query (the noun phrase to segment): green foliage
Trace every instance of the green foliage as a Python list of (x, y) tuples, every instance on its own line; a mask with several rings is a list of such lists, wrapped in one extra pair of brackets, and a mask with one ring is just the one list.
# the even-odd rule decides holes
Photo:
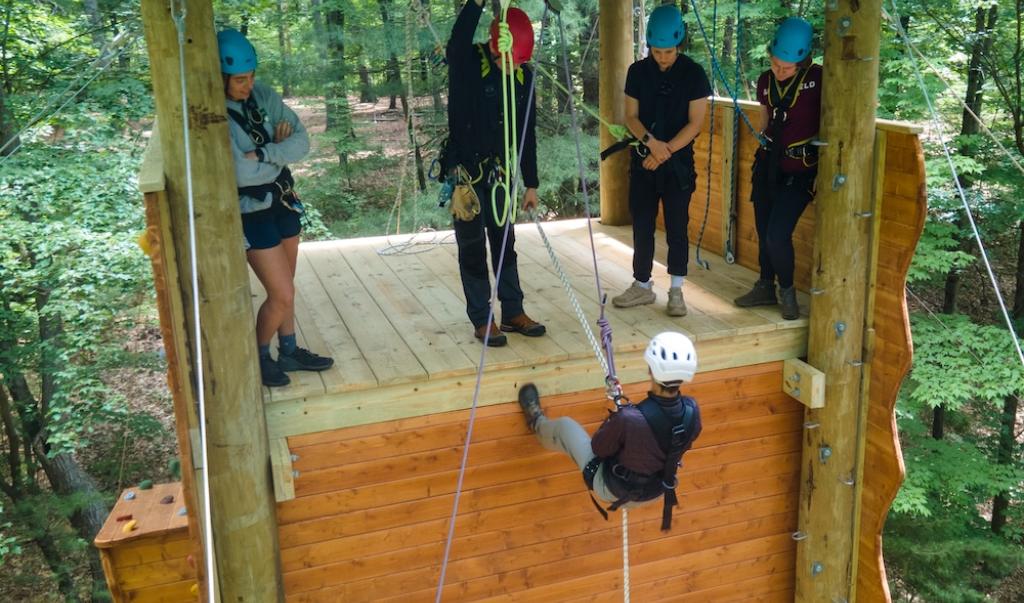
[[(915, 314), (910, 318), (915, 346), (915, 364), (900, 393), (897, 404), (897, 417), (907, 471), (906, 481), (895, 499), (885, 532), (887, 566), (896, 593), (920, 595), (925, 601), (952, 602), (985, 601), (985, 594), (1024, 561), (1016, 533), (1004, 530), (1001, 535), (992, 534), (985, 512), (994, 495), (1008, 491), (1013, 508), (1023, 503), (1019, 486), (1024, 480), (1024, 467), (1017, 452), (1014, 464), (998, 463), (998, 444), (991, 435), (999, 433), (1002, 399), (1024, 393), (1024, 373), (1007, 332), (1003, 327), (980, 325), (961, 315), (932, 316)], [(944, 438), (933, 439), (931, 429), (932, 413), (940, 404), (945, 410)]]

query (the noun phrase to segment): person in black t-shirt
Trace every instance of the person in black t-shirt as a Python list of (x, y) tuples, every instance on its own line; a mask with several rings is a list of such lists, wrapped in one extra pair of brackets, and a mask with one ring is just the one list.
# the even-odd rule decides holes
[[(496, 273), (505, 231), (498, 223), (507, 211), (504, 194), (500, 189), (494, 195), (496, 207), (492, 207), (492, 189), (501, 181), (502, 170), (515, 170), (516, 166), (504, 166), (505, 140), (502, 90), (503, 68), (498, 46), (500, 26), (497, 19), (492, 23), (490, 44), (473, 44), (473, 37), (482, 13), (483, 0), (467, 0), (455, 21), (446, 51), (449, 70), (448, 139), (447, 148), (448, 161), (458, 180), (451, 201), (461, 280), (466, 300), (467, 314), (475, 329), (475, 337), (491, 346), (504, 346), (507, 342), (505, 332), (515, 332), (531, 337), (544, 336), (546, 328), (527, 316), (523, 308), (524, 296), (519, 283), (514, 229), (509, 228), (497, 291), (501, 306), (501, 327), (488, 322), (491, 292), (487, 263), (487, 243), (490, 243), (492, 264)], [(526, 134), (519, 167), (525, 186), (522, 205), (524, 211), (536, 207), (538, 186), (535, 127), (535, 105), (526, 113), (533, 74), (527, 63), (532, 55), (534, 43), (532, 24), (525, 12), (511, 7), (507, 14), (508, 30), (512, 37), (512, 57), (515, 79), (517, 137)], [(510, 143), (518, 149), (520, 139)]]
[(688, 263), (688, 206), (696, 181), (692, 144), (703, 124), (711, 88), (704, 69), (678, 49), (685, 36), (685, 27), (679, 9), (672, 5), (661, 5), (652, 12), (647, 25), (647, 37), (651, 55), (629, 66), (626, 82), (626, 127), (644, 146), (635, 147), (632, 157), (630, 176), (629, 206), (633, 222), (634, 255), (633, 260), (633, 283), (626, 291), (612, 300), (615, 306), (624, 308), (653, 303), (656, 299), (651, 280), (654, 252), (654, 238), (660, 199), (663, 208), (668, 254), (668, 272), (671, 278), (667, 307), (669, 316), (685, 316), (687, 311), (681, 290)]

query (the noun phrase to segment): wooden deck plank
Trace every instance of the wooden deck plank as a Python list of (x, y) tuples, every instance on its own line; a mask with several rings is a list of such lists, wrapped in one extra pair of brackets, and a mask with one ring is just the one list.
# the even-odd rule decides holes
[(315, 246), (304, 251), (328, 293), (337, 311), (354, 337), (358, 346), (380, 385), (426, 380), (427, 372), (393, 327), (370, 293), (366, 291), (339, 249), (326, 246)]
[(435, 319), (409, 288), (405, 278), (405, 273), (419, 267), (419, 262), (410, 256), (394, 255), (382, 257), (373, 248), (363, 246), (351, 248), (346, 254), (355, 273), (366, 290), (370, 293), (393, 327), (427, 372), (428, 378), (433, 379), (476, 372), (477, 356), (467, 354), (449, 334), (447, 328)]
[[(570, 353), (566, 346), (561, 345), (561, 336), (556, 336), (557, 330), (540, 337), (527, 337), (516, 334), (508, 334), (509, 347), (514, 347), (523, 358), (526, 364), (539, 364), (554, 363), (570, 358)], [(524, 295), (524, 308), (531, 317), (543, 323), (547, 318), (546, 314), (538, 314), (535, 309), (550, 307), (550, 302), (546, 302), (531, 286), (530, 275), (520, 269), (520, 282)], [(446, 279), (446, 284), (455, 291), (462, 293), (461, 279)], [(449, 256), (449, 261), (457, 265), (457, 248), (441, 248)], [(498, 324), (502, 320), (500, 302), (494, 309), (494, 319)], [(578, 329), (575, 333), (576, 340), (579, 334)], [(490, 278), (493, 287), (493, 274)], [(570, 335), (574, 332), (569, 330)], [(522, 246), (517, 244), (517, 248)]]

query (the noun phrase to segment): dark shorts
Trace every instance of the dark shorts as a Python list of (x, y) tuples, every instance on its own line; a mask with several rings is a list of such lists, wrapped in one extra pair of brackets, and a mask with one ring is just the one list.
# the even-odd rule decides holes
[(246, 250), (268, 249), (279, 245), (282, 240), (296, 236), (301, 232), (300, 214), (289, 209), (279, 201), (275, 200), (271, 207), (257, 212), (242, 214), (242, 224)]

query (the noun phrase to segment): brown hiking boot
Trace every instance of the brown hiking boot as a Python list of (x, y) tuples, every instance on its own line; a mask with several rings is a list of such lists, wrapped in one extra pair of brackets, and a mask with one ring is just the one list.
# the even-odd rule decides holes
[(777, 304), (776, 292), (776, 288), (773, 281), (758, 279), (748, 293), (738, 297), (734, 300), (734, 304), (739, 307), (752, 307)]
[(507, 337), (498, 329), (497, 325), (491, 322), (488, 329), (488, 325), (481, 325), (475, 329), (475, 337), (479, 340), (484, 341), (486, 336), (486, 342), (489, 347), (501, 347), (507, 345)]
[(506, 332), (516, 332), (529, 337), (538, 337), (546, 334), (546, 328), (543, 324), (537, 323), (524, 313), (508, 319), (503, 318), (501, 325), (500, 330)]

